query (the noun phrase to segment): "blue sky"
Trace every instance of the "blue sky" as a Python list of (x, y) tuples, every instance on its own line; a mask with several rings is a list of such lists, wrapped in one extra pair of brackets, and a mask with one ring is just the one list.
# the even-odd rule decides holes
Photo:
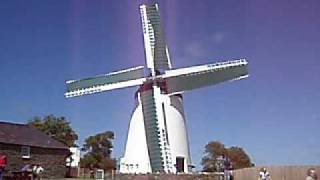
[[(320, 61), (320, 2), (316, 0), (299, 1), (295, 0), (240, 0), (211, 1), (174, 0), (176, 1), (158, 1), (163, 25), (173, 65), (175, 68), (245, 57), (249, 62), (249, 78), (241, 81), (225, 83), (184, 93), (184, 102), (193, 164), (199, 167), (205, 144), (212, 140), (218, 140), (229, 146), (242, 146), (257, 165), (320, 164)], [(80, 137), (79, 144), (88, 136), (107, 130), (114, 131), (116, 136), (113, 155), (118, 158), (123, 154), (130, 116), (133, 106), (133, 95), (137, 88), (125, 89), (71, 99), (64, 99), (65, 80), (83, 78), (144, 64), (143, 41), (138, 6), (142, 3), (151, 3), (147, 1), (104, 1), (100, 0), (90, 1), (79, 0), (61, 1), (50, 0), (36, 1), (13, 0), (0, 2), (0, 120), (23, 123), (34, 116), (42, 116), (50, 114), (67, 117)]]

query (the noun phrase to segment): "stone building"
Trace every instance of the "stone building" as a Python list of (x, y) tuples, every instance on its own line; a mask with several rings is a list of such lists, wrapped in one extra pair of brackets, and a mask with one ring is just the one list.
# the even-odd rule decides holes
[(36, 129), (24, 124), (17, 124), (5, 122), (0, 122), (0, 153), (5, 154), (7, 157), (6, 176), (11, 176), (13, 172), (20, 171), (23, 166), (29, 164), (38, 164), (44, 168), (44, 172), (43, 177), (57, 178), (61, 178), (65, 176), (66, 170), (65, 163), (67, 158), (70, 154), (69, 148), (65, 145), (55, 140), (48, 136), (44, 133)]

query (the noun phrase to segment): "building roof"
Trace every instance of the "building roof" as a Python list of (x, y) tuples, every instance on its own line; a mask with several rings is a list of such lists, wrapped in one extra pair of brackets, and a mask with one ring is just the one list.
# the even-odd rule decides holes
[(44, 133), (36, 129), (25, 124), (18, 124), (6, 122), (1, 122), (0, 120), (0, 143), (13, 144), (19, 145), (32, 146), (46, 148), (65, 149), (69, 149), (67, 146), (62, 143), (58, 141), (53, 139)]

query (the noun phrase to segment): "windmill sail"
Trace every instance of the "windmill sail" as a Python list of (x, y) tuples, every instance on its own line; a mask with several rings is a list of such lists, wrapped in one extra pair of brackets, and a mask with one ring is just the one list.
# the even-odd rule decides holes
[(164, 34), (161, 27), (160, 21), (160, 17), (158, 11), (158, 5), (156, 4), (151, 6), (141, 5), (140, 8), (141, 17), (143, 33), (145, 47), (145, 51), (147, 67), (151, 70), (152, 75), (155, 75), (157, 70), (166, 70), (171, 69), (171, 66), (170, 59), (167, 46), (165, 42), (164, 35)]
[(159, 98), (161, 98), (160, 88), (155, 85), (155, 87), (151, 81), (151, 83), (147, 83), (140, 87), (140, 96), (142, 108), (144, 124), (145, 126), (146, 140), (150, 163), (152, 172), (173, 172), (173, 166), (169, 143), (168, 140), (165, 116), (164, 112), (163, 105), (161, 107), (161, 102)]
[(166, 81), (167, 87), (167, 93), (170, 94), (179, 93), (185, 91), (203, 87), (220, 83), (225, 81), (232, 80), (236, 80), (244, 78), (248, 76), (247, 66), (247, 62), (244, 58), (239, 60), (229, 61), (219, 63), (203, 65), (199, 66), (195, 66), (166, 71), (162, 78)]
[(129, 87), (134, 86), (142, 85), (145, 80), (144, 75), (144, 70), (143, 66), (139, 66), (132, 68), (128, 69), (110, 73), (89, 78), (78, 80), (72, 80), (66, 81), (67, 89), (65, 95), (67, 98), (72, 97), (80, 96), (90, 94), (116, 89)]

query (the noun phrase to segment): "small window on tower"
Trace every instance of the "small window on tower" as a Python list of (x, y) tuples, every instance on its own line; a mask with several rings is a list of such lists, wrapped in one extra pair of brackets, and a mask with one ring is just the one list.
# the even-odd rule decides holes
[(22, 158), (26, 158), (29, 159), (30, 157), (30, 147), (28, 146), (22, 146), (21, 148), (21, 152)]

